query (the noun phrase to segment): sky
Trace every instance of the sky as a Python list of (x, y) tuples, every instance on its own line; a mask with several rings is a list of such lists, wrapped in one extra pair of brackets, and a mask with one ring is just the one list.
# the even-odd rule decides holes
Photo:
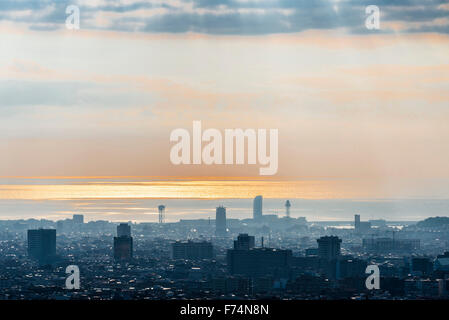
[[(200, 120), (204, 128), (271, 128), (279, 130), (279, 167), (277, 173), (253, 193), (231, 187), (232, 194), (225, 194), (222, 186), (209, 189), (210, 197), (249, 198), (259, 193), (273, 194), (272, 181), (293, 181), (277, 193), (277, 198), (430, 198), (447, 199), (449, 195), (449, 33), (449, 5), (447, 1), (425, 0), (370, 1), (358, 0), (195, 0), (191, 1), (85, 0), (58, 1), (2, 0), (0, 4), (0, 178), (0, 199), (28, 200), (32, 199), (71, 198), (80, 192), (94, 197), (111, 195), (104, 187), (92, 191), (87, 183), (68, 181), (62, 192), (54, 181), (37, 183), (32, 177), (151, 177), (158, 176), (203, 181), (210, 176), (231, 179), (243, 189), (252, 189), (251, 180), (231, 177), (259, 177), (259, 165), (173, 165), (170, 161), (170, 132), (178, 127), (192, 131), (192, 121)], [(80, 8), (80, 30), (67, 30), (65, 8), (72, 3)], [(365, 7), (372, 4), (380, 7), (380, 30), (367, 30)], [(141, 197), (140, 188), (129, 189), (129, 180), (120, 187), (128, 190), (127, 197)], [(190, 198), (188, 186), (180, 194), (172, 189), (169, 198)], [(160, 193), (144, 189), (149, 198)], [(18, 182), (10, 177), (26, 177)]]

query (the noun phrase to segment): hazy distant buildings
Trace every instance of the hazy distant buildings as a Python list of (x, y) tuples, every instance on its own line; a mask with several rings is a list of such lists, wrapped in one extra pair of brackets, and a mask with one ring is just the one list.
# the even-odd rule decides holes
[(62, 220), (58, 220), (60, 221), (57, 221), (56, 225), (56, 229), (58, 233), (62, 233), (64, 229), (64, 222)]
[(318, 246), (318, 256), (320, 259), (327, 260), (332, 260), (337, 258), (340, 256), (341, 248), (341, 244), (342, 240), (336, 236), (325, 236), (318, 239), (317, 238)]
[(256, 220), (260, 221), (262, 217), (262, 207), (263, 197), (260, 195), (259, 195), (255, 197), (253, 201), (253, 219)]
[(70, 220), (69, 218), (62, 220), (58, 220), (56, 223), (56, 229), (58, 234), (70, 233), (75, 232), (73, 233), (85, 232), (87, 229), (86, 225), (88, 225), (84, 223), (84, 215), (80, 214), (74, 214)]
[[(54, 288), (64, 286), (64, 267), (73, 263), (82, 266), (83, 292), (76, 293), (77, 297), (101, 299), (216, 299), (232, 297), (239, 299), (359, 299), (368, 293), (364, 282), (368, 276), (365, 272), (367, 264), (378, 264), (382, 278), (380, 290), (369, 291), (369, 299), (449, 299), (449, 251), (443, 254), (448, 244), (447, 229), (425, 229), (412, 224), (397, 228), (376, 226), (375, 234), (366, 234), (362, 249), (360, 235), (355, 235), (353, 228), (325, 229), (329, 224), (315, 224), (309, 227), (295, 218), (281, 218), (271, 220), (270, 215), (264, 214), (261, 221), (254, 221), (252, 216), (243, 220), (226, 218), (226, 230), (233, 230), (233, 240), (214, 236), (216, 230), (214, 217), (163, 224), (151, 223), (121, 224), (105, 221), (91, 221), (81, 224), (75, 223), (71, 217), (58, 221), (36, 219), (12, 221), (6, 220), (0, 221), (0, 272), (3, 276), (0, 282), (0, 299), (72, 299), (74, 293), (64, 290), (54, 293)], [(27, 255), (22, 236), (28, 229), (28, 256), (39, 261), (41, 267), (36, 268), (36, 262), (31, 262)], [(117, 263), (132, 262), (131, 266), (117, 266), (103, 258), (108, 256)], [(59, 275), (44, 267), (57, 261)], [(193, 239), (214, 239), (175, 242), (171, 239)], [(422, 249), (413, 251), (421, 243), (414, 239), (421, 237)], [(268, 240), (269, 248), (263, 248), (263, 237)], [(331, 234), (335, 237), (320, 237)], [(65, 235), (60, 236), (62, 227)], [(388, 223), (394, 227), (398, 223)], [(56, 226), (57, 230), (47, 230)], [(343, 251), (343, 242), (347, 243)], [(136, 245), (136, 254), (132, 251)]]
[(369, 222), (361, 222), (359, 213), (354, 216), (354, 229), (355, 233), (360, 234), (367, 233), (371, 231), (371, 223)]
[(131, 228), (127, 223), (122, 223), (117, 226), (117, 237), (114, 237), (114, 243), (113, 247), (114, 259), (117, 261), (128, 261), (132, 259), (133, 253), (133, 239), (131, 236)]
[(377, 253), (404, 252), (409, 253), (420, 248), (420, 239), (406, 239), (384, 238), (371, 238), (362, 240), (362, 245), (365, 250), (370, 252)]
[(387, 226), (387, 221), (383, 219), (376, 219), (372, 220), (369, 220), (369, 222), (371, 225), (372, 226), (384, 228), (388, 227)]
[(33, 230), (28, 230), (27, 234), (28, 250), (28, 256), (33, 259), (38, 260), (42, 264), (51, 263), (55, 259), (56, 255), (56, 229), (35, 229)]
[(227, 226), (226, 221), (226, 208), (222, 206), (220, 206), (216, 208), (216, 221), (215, 219), (216, 227), (216, 236), (221, 237), (227, 236), (226, 235)]
[(214, 255), (214, 252), (212, 243), (204, 241), (202, 242), (192, 242), (194, 241), (181, 242), (177, 241), (171, 245), (171, 259), (186, 259), (190, 260), (203, 259), (212, 259)]
[(84, 222), (84, 216), (81, 214), (74, 214), (73, 217), (73, 223), (78, 224), (83, 224)]

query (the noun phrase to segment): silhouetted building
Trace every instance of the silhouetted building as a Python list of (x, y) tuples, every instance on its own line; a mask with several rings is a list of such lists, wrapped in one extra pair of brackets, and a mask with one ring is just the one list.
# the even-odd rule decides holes
[(133, 241), (132, 237), (123, 236), (121, 237), (114, 237), (114, 259), (118, 261), (127, 261), (132, 259), (133, 249)]
[(232, 274), (244, 275), (250, 277), (256, 277), (268, 275), (271, 275), (279, 277), (284, 277), (288, 275), (291, 264), (292, 253), (291, 250), (286, 250), (267, 248), (255, 248), (248, 250), (239, 250), (231, 249), (227, 251), (227, 257), (228, 271)]
[(244, 235), (240, 238), (242, 242), (237, 241), (233, 244), (244, 248), (242, 249), (231, 249), (227, 250), (227, 263), (229, 274), (247, 276), (252, 278), (270, 275), (277, 277), (288, 277), (288, 276), (292, 262), (292, 251), (290, 250), (275, 249), (269, 248), (250, 248), (252, 240), (251, 240)]
[(418, 276), (425, 275), (430, 275), (430, 274), (433, 270), (433, 264), (430, 259), (431, 258), (423, 257), (412, 257), (410, 267), (412, 275), (420, 275)]
[(158, 206), (159, 218), (159, 223), (164, 223), (165, 221), (165, 207), (166, 209), (165, 205), (160, 205)]
[(226, 224), (226, 208), (222, 207), (224, 206), (220, 206), (216, 208), (216, 236), (222, 237), (226, 236), (227, 225)]
[(442, 255), (438, 255), (434, 262), (434, 269), (437, 271), (449, 272), (449, 252), (446, 252)]
[(319, 266), (319, 258), (316, 256), (302, 256), (300, 257), (293, 257), (292, 259), (292, 263), (293, 267), (296, 267), (301, 273), (305, 271), (315, 272), (318, 270)]
[(341, 244), (342, 240), (336, 236), (325, 236), (318, 239), (317, 238), (318, 246), (318, 255), (320, 259), (328, 260), (332, 260), (337, 258), (340, 254)]
[(255, 197), (253, 201), (253, 219), (256, 220), (261, 220), (262, 216), (262, 207), (263, 197), (260, 195), (259, 195)]
[(131, 226), (126, 223), (120, 223), (117, 227), (117, 237), (128, 236), (126, 237), (131, 237)]
[(360, 215), (356, 214), (354, 217), (354, 227), (355, 233), (360, 234), (367, 233), (371, 231), (371, 223), (369, 222), (361, 222), (360, 217)]
[(356, 214), (355, 216), (354, 214), (354, 229), (357, 230), (360, 228), (360, 224), (361, 220), (360, 219), (360, 215)]
[(337, 260), (336, 269), (336, 278), (338, 279), (351, 278), (355, 278), (366, 277), (365, 274), (367, 263), (366, 261), (360, 259), (349, 257), (342, 257)]
[(212, 259), (214, 255), (214, 252), (212, 243), (204, 241), (200, 242), (186, 241), (188, 242), (178, 242), (172, 243), (171, 250), (171, 255), (172, 259), (188, 259), (192, 260), (199, 259)]
[(286, 217), (290, 217), (290, 212), (291, 204), (289, 200), (287, 200), (285, 204), (286, 212)]
[(248, 250), (254, 248), (255, 244), (255, 240), (254, 236), (250, 236), (247, 234), (239, 234), (239, 237), (238, 235), (237, 240), (234, 240), (234, 249), (239, 250)]
[(118, 261), (128, 261), (132, 259), (133, 255), (133, 239), (131, 236), (131, 227), (126, 223), (122, 223), (117, 226), (117, 237), (114, 237), (114, 245), (113, 249), (114, 253), (114, 259)]
[(33, 259), (38, 260), (40, 264), (44, 264), (53, 262), (56, 256), (56, 229), (35, 229), (33, 230), (28, 230), (27, 234), (28, 248), (28, 253), (29, 257)]
[(83, 224), (84, 222), (84, 216), (81, 214), (74, 214), (73, 217), (73, 223), (79, 224)]

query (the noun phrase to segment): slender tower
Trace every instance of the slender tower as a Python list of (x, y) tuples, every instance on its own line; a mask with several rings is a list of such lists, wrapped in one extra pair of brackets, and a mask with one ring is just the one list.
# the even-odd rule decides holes
[(354, 217), (354, 229), (356, 233), (360, 232), (360, 216), (359, 214), (355, 214)]
[(291, 204), (289, 200), (287, 200), (285, 204), (286, 211), (286, 215), (289, 219), (290, 215), (290, 210)]
[(262, 205), (263, 197), (260, 195), (259, 195), (255, 197), (253, 201), (253, 219), (257, 221), (260, 221), (262, 217)]
[(226, 217), (226, 208), (222, 206), (220, 206), (216, 208), (216, 236), (221, 237), (225, 237), (226, 235), (227, 226)]
[(159, 216), (159, 223), (164, 223), (165, 221), (165, 205), (160, 205), (158, 206)]

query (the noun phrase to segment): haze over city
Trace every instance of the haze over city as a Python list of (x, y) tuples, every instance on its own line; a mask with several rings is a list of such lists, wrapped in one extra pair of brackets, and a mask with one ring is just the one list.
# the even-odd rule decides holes
[[(413, 1), (329, 0), (0, 0), (0, 300), (166, 300), (173, 303), (166, 314), (210, 316), (231, 310), (222, 301), (239, 301), (242, 313), (274, 315), (273, 301), (326, 300), (449, 300), (449, 4), (442, 0)], [(202, 306), (208, 299), (215, 301), (217, 309)]]

